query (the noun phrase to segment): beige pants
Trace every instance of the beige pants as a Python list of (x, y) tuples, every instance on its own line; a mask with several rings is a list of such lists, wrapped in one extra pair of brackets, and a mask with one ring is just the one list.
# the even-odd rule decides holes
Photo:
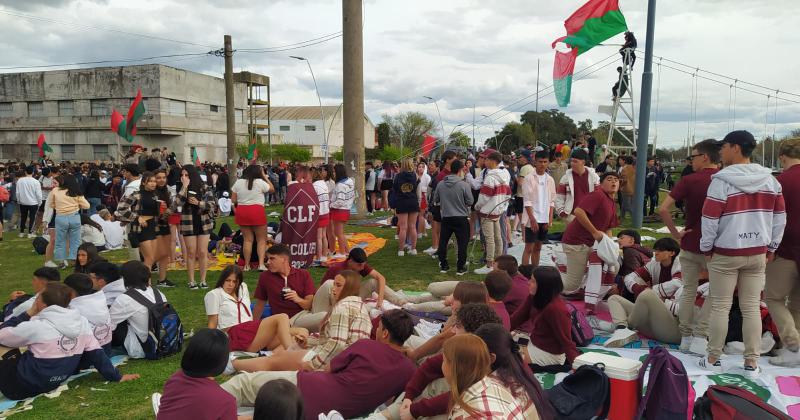
[(527, 349), (531, 362), (532, 363), (541, 366), (563, 365), (566, 360), (566, 356), (564, 353), (560, 354), (552, 354), (535, 346), (530, 342)]
[(426, 302), (419, 302), (406, 306), (407, 309), (415, 311), (428, 312), (438, 312), (448, 316), (452, 314), (452, 311), (450, 307), (445, 305), (442, 299), (447, 296), (452, 294), (456, 286), (460, 282), (456, 281), (444, 281), (438, 282), (430, 283), (427, 288), (428, 293), (431, 295), (430, 300)]
[(634, 303), (618, 295), (612, 296), (607, 300), (613, 323), (617, 325), (622, 325), (662, 342), (674, 344), (680, 343), (681, 336), (676, 319), (652, 289), (647, 289), (639, 295)]
[(503, 248), (502, 243), (499, 219), (480, 218), (481, 230), (484, 236), (486, 253), (487, 266), (490, 266), (495, 259), (496, 256), (502, 255)]
[[(439, 378), (428, 384), (421, 394), (414, 400), (415, 402), (420, 400), (434, 397), (446, 393), (450, 392), (449, 386), (444, 378)], [(404, 392), (385, 410), (381, 413), (389, 420), (400, 420), (400, 407), (405, 396)], [(439, 420), (444, 420), (448, 418), (447, 414), (430, 417), (421, 417), (418, 419)]]
[(679, 258), (681, 267), (683, 287), (683, 291), (680, 297), (678, 314), (680, 331), (682, 336), (687, 336), (707, 337), (708, 322), (707, 317), (704, 319), (695, 319), (694, 314), (695, 302), (700, 274), (701, 271), (706, 270), (706, 263), (704, 255), (683, 250), (680, 251)]
[(297, 383), (297, 371), (263, 371), (265, 372), (240, 373), (221, 385), (224, 390), (236, 398), (238, 406), (253, 406), (256, 400), (257, 395), (260, 389), (264, 384), (273, 380), (284, 379), (296, 385)]
[(800, 325), (800, 276), (796, 262), (776, 256), (774, 261), (766, 265), (765, 300), (768, 306), (769, 312), (778, 328), (780, 337), (787, 348), (796, 349), (800, 343), (797, 329)]
[(710, 358), (720, 358), (728, 330), (729, 316), (734, 290), (738, 288), (738, 297), (743, 319), (742, 332), (745, 346), (744, 359), (749, 360), (757, 360), (760, 354), (761, 336), (760, 295), (764, 286), (766, 261), (764, 254), (749, 256), (727, 256), (715, 254), (707, 264), (709, 273), (711, 308), (709, 324), (709, 334), (708, 354)]
[(583, 286), (583, 281), (586, 271), (589, 255), (592, 249), (591, 247), (584, 245), (576, 245), (562, 244), (563, 251), (566, 255), (567, 265), (567, 273), (562, 275), (562, 280), (564, 284), (564, 293), (568, 293), (575, 292)]

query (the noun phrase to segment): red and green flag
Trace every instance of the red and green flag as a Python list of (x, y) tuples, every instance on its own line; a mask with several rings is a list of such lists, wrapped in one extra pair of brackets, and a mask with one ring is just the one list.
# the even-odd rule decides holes
[(553, 49), (558, 42), (562, 42), (570, 46), (570, 51), (566, 52), (556, 51), (553, 74), (554, 78), (554, 88), (559, 106), (564, 107), (568, 105), (570, 100), (572, 79), (576, 58), (608, 39), (627, 30), (627, 25), (624, 17), (619, 8), (618, 0), (590, 0), (564, 21), (567, 35), (556, 40), (552, 45)]
[(248, 146), (248, 151), (247, 158), (251, 161), (256, 161), (258, 157), (258, 154), (256, 137), (253, 137), (250, 142)]
[(48, 152), (52, 152), (53, 150), (50, 145), (47, 144), (44, 133), (43, 133), (39, 135), (37, 142), (37, 146), (39, 150), (39, 157), (45, 157), (46, 153)]
[(129, 142), (131, 142), (134, 140), (134, 136), (128, 133), (127, 129), (127, 125), (125, 117), (117, 111), (113, 109), (110, 122), (111, 130), (124, 139)]
[(144, 105), (142, 101), (142, 94), (140, 89), (139, 89), (135, 98), (129, 109), (127, 116), (126, 123), (126, 130), (128, 134), (132, 137), (136, 135), (137, 128), (136, 124), (144, 115), (146, 111)]
[(193, 162), (195, 166), (199, 167), (201, 163), (198, 155), (197, 152), (196, 148), (192, 148), (191, 151), (192, 155), (191, 157)]

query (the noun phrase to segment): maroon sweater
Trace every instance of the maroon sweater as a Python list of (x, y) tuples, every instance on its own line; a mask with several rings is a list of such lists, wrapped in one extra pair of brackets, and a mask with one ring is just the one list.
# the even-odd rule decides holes
[(565, 303), (559, 296), (555, 297), (550, 303), (540, 310), (533, 307), (533, 296), (529, 296), (522, 306), (515, 311), (511, 318), (511, 330), (516, 329), (526, 321), (530, 320), (533, 324), (531, 336), (531, 343), (540, 349), (552, 354), (565, 354), (567, 362), (571, 364), (574, 359), (580, 354), (571, 338), (571, 326), (570, 317)]
[[(439, 353), (427, 359), (419, 366), (409, 382), (406, 385), (404, 398), (412, 400), (412, 401), (422, 393), (426, 386), (435, 380), (444, 377), (442, 369), (443, 358), (443, 354)], [(410, 410), (413, 418), (443, 415), (448, 414), (450, 393), (444, 393), (434, 397), (425, 399), (412, 403)]]
[(794, 165), (779, 175), (777, 179), (782, 186), (786, 212), (786, 224), (782, 241), (776, 252), (777, 255), (783, 258), (796, 261), (800, 264), (800, 216), (800, 184), (800, 165)]

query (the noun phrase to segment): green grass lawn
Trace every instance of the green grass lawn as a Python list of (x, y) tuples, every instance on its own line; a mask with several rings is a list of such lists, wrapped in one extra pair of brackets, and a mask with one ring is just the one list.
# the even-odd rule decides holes
[[(106, 383), (100, 375), (95, 373), (71, 382), (67, 392), (55, 399), (40, 397), (36, 399), (31, 410), (15, 415), (13, 419), (75, 419), (79, 418), (102, 419), (140, 419), (153, 418), (150, 400), (151, 393), (161, 392), (164, 382), (180, 367), (180, 354), (158, 361), (129, 361), (120, 369), (124, 373), (139, 373), (142, 379), (125, 383)], [(385, 275), (389, 284), (395, 289), (422, 290), (431, 282), (454, 279), (455, 257), (453, 250), (450, 255), (451, 275), (440, 274), (436, 262), (430, 257), (421, 252), (416, 256), (397, 257), (397, 246), (394, 240), (394, 229), (347, 226), (347, 232), (368, 232), (388, 240), (385, 248), (369, 257), (370, 264)], [(29, 239), (18, 239), (15, 232), (8, 232), (0, 246), (0, 299), (5, 300), (10, 292), (16, 290), (31, 291), (30, 280), (32, 272), (43, 263), (43, 258), (34, 252)], [(180, 287), (162, 290), (176, 308), (187, 331), (204, 327), (206, 323), (203, 300), (206, 290), (191, 291), (186, 287), (187, 276), (185, 271), (171, 271), (168, 277)], [(250, 290), (254, 290), (259, 272), (246, 272), (245, 278)], [(123, 250), (104, 254), (111, 260), (120, 261), (126, 258), (127, 252)], [(324, 268), (312, 268), (311, 273), (317, 284), (324, 273)], [(418, 243), (417, 249), (421, 251), (429, 247), (431, 242), (429, 235)], [(456, 279), (479, 281), (481, 277), (470, 273)], [(217, 279), (218, 272), (209, 272), (208, 282), (213, 285)], [(563, 224), (556, 223), (552, 231), (563, 231)], [(664, 237), (652, 232), (642, 232), (647, 236)], [(234, 228), (232, 218), (223, 219)], [(476, 255), (481, 251), (479, 246), (474, 247)], [(281, 211), (277, 206), (267, 211)], [(92, 387), (107, 391), (90, 391)], [(62, 270), (62, 277), (69, 273)], [(650, 227), (661, 227), (659, 223)], [(478, 267), (471, 265), (470, 271)]]

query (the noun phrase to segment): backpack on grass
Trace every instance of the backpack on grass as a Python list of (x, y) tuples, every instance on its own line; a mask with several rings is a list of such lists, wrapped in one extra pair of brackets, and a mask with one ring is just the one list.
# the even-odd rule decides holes
[(577, 347), (584, 347), (589, 345), (594, 337), (594, 332), (584, 313), (576, 308), (572, 303), (565, 302), (570, 316), (571, 332), (571, 338)]
[(643, 381), (649, 366), (648, 384), (644, 395), (640, 400), (637, 418), (645, 418), (649, 420), (691, 420), (692, 416), (695, 393), (685, 369), (681, 361), (672, 355), (664, 348), (659, 346), (650, 350), (648, 355), (639, 371), (638, 380), (638, 389), (643, 388)]
[(582, 365), (560, 383), (545, 392), (548, 399), (556, 412), (556, 419), (582, 420), (595, 418), (606, 419), (610, 408), (610, 380), (604, 372), (604, 365), (600, 363), (593, 365)]
[(148, 311), (148, 334), (146, 340), (141, 343), (146, 359), (155, 360), (180, 352), (183, 344), (183, 328), (179, 316), (170, 303), (164, 302), (158, 289), (153, 287), (155, 302), (150, 301), (136, 289), (130, 289), (125, 293), (138, 303), (146, 307)]
[(700, 399), (699, 397), (694, 405), (694, 418), (698, 420), (743, 420), (747, 419), (770, 420), (788, 420), (792, 418), (773, 406), (768, 404), (754, 394), (744, 389), (734, 386), (711, 385)]

